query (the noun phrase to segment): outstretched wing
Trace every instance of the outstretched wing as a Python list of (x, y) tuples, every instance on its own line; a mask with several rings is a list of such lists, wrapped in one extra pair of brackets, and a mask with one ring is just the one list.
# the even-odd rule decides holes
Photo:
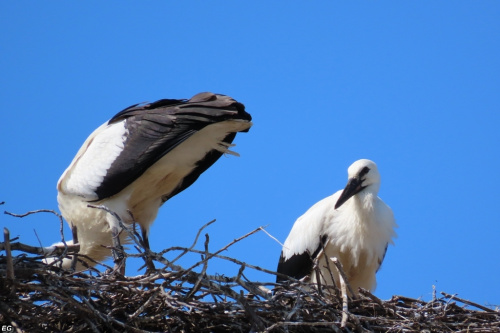
[[(252, 118), (245, 110), (242, 104), (227, 96), (208, 93), (201, 93), (188, 100), (166, 99), (143, 105), (134, 105), (121, 111), (91, 134), (84, 144), (71, 164), (61, 178), (58, 186), (60, 190), (80, 196), (89, 201), (94, 201), (106, 198), (118, 193), (143, 174), (147, 169), (177, 146), (208, 125), (228, 120), (240, 120), (249, 122)], [(205, 170), (221, 156), (222, 152), (210, 152), (200, 160), (201, 167)], [(183, 186), (170, 196), (174, 195), (191, 184), (198, 176), (185, 179), (189, 185)], [(229, 144), (234, 139), (235, 133), (231, 133), (225, 139)]]

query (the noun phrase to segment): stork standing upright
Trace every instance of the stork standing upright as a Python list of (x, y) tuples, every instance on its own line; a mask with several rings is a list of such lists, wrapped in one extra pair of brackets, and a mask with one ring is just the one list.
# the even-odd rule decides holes
[[(330, 285), (334, 284), (333, 278), (337, 284), (341, 282), (339, 273), (333, 262), (326, 262), (334, 257), (339, 260), (354, 292), (357, 293), (359, 287), (372, 291), (376, 288), (376, 273), (379, 269), (385, 256), (388, 244), (393, 244), (392, 238), (397, 236), (394, 230), (397, 226), (394, 219), (392, 210), (377, 196), (380, 185), (380, 175), (374, 162), (366, 159), (362, 159), (353, 163), (348, 169), (348, 182), (345, 188), (313, 205), (305, 214), (298, 218), (283, 246), (278, 265), (277, 272), (290, 276), (296, 279), (307, 279), (313, 283), (317, 283), (317, 276), (313, 270), (314, 260), (318, 259), (320, 283)], [(282, 282), (287, 279), (277, 276), (277, 282)]]
[[(68, 168), (63, 173), (57, 185), (59, 207), (68, 224), (76, 227), (80, 252), (98, 262), (111, 255), (110, 250), (102, 246), (112, 246), (112, 231), (121, 230), (117, 219), (109, 212), (114, 212), (126, 225), (136, 221), (141, 228), (145, 246), (149, 247), (149, 229), (156, 217), (160, 206), (168, 200), (188, 187), (223, 154), (239, 155), (229, 149), (237, 132), (247, 132), (252, 125), (250, 115), (245, 110), (244, 105), (227, 96), (210, 93), (200, 93), (188, 100), (164, 99), (148, 104), (131, 106), (120, 112), (93, 132), (83, 144)], [(89, 204), (105, 206), (109, 211), (87, 207)], [(69, 268), (72, 260), (64, 259), (63, 267)], [(121, 243), (129, 241), (124, 233), (120, 234)]]

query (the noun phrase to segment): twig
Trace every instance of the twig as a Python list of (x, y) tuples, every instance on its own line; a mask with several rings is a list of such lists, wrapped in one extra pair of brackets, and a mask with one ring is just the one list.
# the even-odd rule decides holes
[[(267, 300), (271, 299), (272, 295), (271, 290), (270, 290), (262, 285), (262, 284), (251, 282), (247, 279), (243, 273), (243, 271), (246, 267), (247, 266), (243, 264), (240, 268), (236, 281), (237, 283), (248, 291), (249, 291), (249, 296), (254, 295), (256, 295), (262, 297), (262, 298)], [(244, 281), (241, 277), (242, 277), (248, 281)]]
[[(252, 235), (261, 230), (262, 230), (262, 227), (258, 227), (252, 231), (240, 237), (235, 239), (225, 246), (214, 253), (209, 254), (206, 260), (208, 260), (212, 258), (222, 252), (226, 250), (233, 245), (238, 242)], [(199, 262), (185, 270), (190, 271), (201, 264), (202, 264), (202, 262)]]
[(338, 328), (338, 323), (334, 321), (330, 322), (302, 322), (284, 321), (280, 321), (282, 322), (277, 322), (272, 325), (265, 330), (266, 332), (270, 332), (271, 331), (277, 327), (284, 326), (305, 327), (330, 327), (339, 329)]
[(187, 299), (191, 298), (199, 289), (201, 284), (201, 282), (206, 273), (208, 265), (208, 260), (209, 252), (208, 248), (209, 242), (209, 235), (205, 233), (205, 238), (206, 238), (204, 246), (205, 248), (205, 253), (204, 257), (201, 262), (203, 262), (203, 267), (202, 271), (193, 287), (187, 294), (185, 297)]
[(357, 297), (355, 293), (353, 291), (349, 283), (346, 275), (343, 269), (341, 262), (335, 257), (330, 258), (335, 265), (338, 270), (340, 276), (341, 276), (345, 283), (348, 289), (351, 294), (353, 299), (357, 299)]
[(53, 214), (57, 216), (62, 219), (62, 216), (53, 210), (44, 209), (41, 209), (37, 210), (29, 211), (23, 214), (17, 214), (6, 211), (4, 211), (4, 214), (10, 215), (10, 216), (22, 218), (30, 215), (33, 214), (44, 212), (48, 212)]
[(172, 260), (171, 261), (172, 265), (174, 263), (184, 255), (188, 252), (192, 250), (194, 248), (198, 241), (198, 239), (202, 231), (207, 227), (217, 221), (214, 219), (213, 219), (202, 226), (198, 231), (196, 235), (192, 245), (188, 248), (183, 251), (183, 253), (182, 253)]
[(454, 299), (460, 302), (468, 305), (473, 306), (487, 312), (492, 313), (498, 314), (499, 312), (473, 302), (460, 298), (455, 295), (451, 295), (444, 292), (441, 292), (441, 293), (445, 298)]
[(113, 216), (117, 221), (120, 227), (127, 232), (130, 237), (136, 244), (141, 246), (143, 245), (141, 241), (138, 237), (136, 233), (127, 226), (125, 224), (122, 219), (118, 214), (107, 207), (103, 205), (98, 205), (98, 206), (90, 204), (88, 204), (87, 207), (96, 209), (100, 209), (105, 211)]
[(6, 252), (6, 265), (7, 267), (6, 272), (7, 272), (6, 277), (13, 282), (15, 278), (14, 271), (12, 256), (10, 242), (10, 233), (9, 231), (5, 226), (3, 230), (4, 234), (4, 248)]
[(326, 255), (326, 245), (328, 244), (328, 240), (327, 242), (323, 242), (320, 237), (320, 243), (322, 246), (322, 250), (321, 250), (324, 255), (325, 259), (326, 266), (330, 276), (335, 291), (337, 295), (336, 295), (338, 298), (338, 288), (336, 284), (332, 270), (331, 271), (330, 261)]
[(348, 287), (352, 295), (352, 290), (348, 284), (347, 279), (344, 272), (341, 264), (339, 260), (335, 257), (331, 258), (331, 259), (337, 268), (339, 273), (339, 278), (341, 287), (342, 301), (343, 299), (342, 306), (342, 313), (341, 328), (345, 328), (347, 323), (348, 317), (348, 298), (346, 286)]
[[(294, 280), (286, 275), (281, 274), (274, 271), (270, 270), (257, 266), (246, 263), (243, 262), (237, 259), (225, 256), (218, 254), (213, 254), (213, 253), (209, 256), (229, 261), (234, 263), (237, 265), (241, 265), (245, 264), (248, 268), (251, 268), (268, 274), (275, 275), (281, 275), (288, 278), (292, 281), (296, 281), (298, 280)], [(190, 249), (190, 250), (184, 247), (179, 247), (175, 246), (177, 247), (172, 247), (167, 250), (166, 251), (176, 251), (176, 250), (190, 252), (199, 254), (203, 254), (205, 252), (198, 250), (194, 249)], [(165, 251), (160, 252), (162, 253), (165, 252)]]
[[(71, 228), (73, 240), (73, 244), (79, 244), (78, 237), (77, 228), (75, 225), (71, 224), (72, 227)], [(79, 256), (75, 255), (72, 257), (71, 264), (71, 270), (74, 271), (76, 270), (77, 260), (78, 262), (78, 257)]]
[(55, 211), (53, 210), (44, 209), (41, 209), (37, 210), (29, 211), (23, 214), (17, 214), (6, 211), (4, 211), (4, 214), (10, 215), (10, 216), (22, 218), (33, 214), (45, 212), (54, 214), (55, 215), (59, 218), (60, 222), (60, 228), (61, 240), (63, 244), (66, 244), (64, 239), (63, 228), (63, 219), (61, 215)]
[(381, 300), (370, 292), (369, 291), (362, 288), (360, 288), (359, 292), (363, 295), (368, 297), (373, 301), (383, 308), (384, 308), (384, 306), (382, 300)]
[[(67, 245), (64, 238), (63, 228), (63, 224), (64, 224), (62, 215), (53, 210), (45, 209), (41, 209), (37, 210), (29, 211), (23, 214), (17, 214), (6, 211), (4, 211), (4, 214), (9, 215), (15, 217), (22, 218), (33, 214), (40, 213), (44, 213), (44, 212), (53, 214), (58, 217), (58, 218), (60, 222), (60, 229), (61, 241), (64, 245), (66, 249)], [(39, 241), (41, 248), (42, 246), (41, 242), (35, 231), (36, 236)], [(63, 250), (63, 255), (65, 256), (66, 254)]]
[[(321, 270), (319, 266), (319, 262), (320, 256), (317, 256), (314, 260), (314, 264), (313, 269), (315, 273), (316, 277), (317, 288), (320, 295), (321, 296), (323, 297), (322, 284), (322, 278)], [(320, 251), (323, 252), (323, 250)]]
[(269, 232), (264, 229), (266, 229), (268, 225), (264, 226), (263, 226), (261, 230), (268, 236), (276, 242), (282, 247), (284, 246), (284, 244), (280, 242), (277, 238), (270, 234)]
[(297, 297), (296, 302), (295, 300), (294, 305), (292, 309), (288, 313), (285, 318), (288, 321), (292, 320), (291, 319), (299, 309), (301, 307), (302, 303), (302, 299), (301, 297)]
[[(62, 245), (53, 245), (49, 247), (36, 247), (17, 242), (10, 244), (12, 250), (16, 250), (32, 254), (46, 256), (46, 255), (51, 256), (61, 256), (65, 252), (66, 248)], [(67, 245), (67, 253), (77, 253), (81, 247), (78, 243), (73, 245)], [(0, 251), (5, 249), (5, 244), (0, 242)]]
[(145, 311), (154, 300), (162, 291), (164, 289), (159, 288), (157, 289), (156, 289), (148, 300), (138, 308), (136, 312), (129, 316), (129, 319), (133, 320), (134, 319), (138, 316)]

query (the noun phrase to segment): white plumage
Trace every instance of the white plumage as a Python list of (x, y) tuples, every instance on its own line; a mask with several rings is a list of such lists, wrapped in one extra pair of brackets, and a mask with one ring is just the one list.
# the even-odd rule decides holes
[[(57, 186), (59, 207), (63, 216), (71, 226), (76, 226), (80, 253), (100, 262), (112, 253), (101, 245), (112, 246), (111, 228), (121, 230), (116, 219), (109, 213), (101, 209), (89, 208), (89, 204), (102, 205), (118, 215), (127, 225), (135, 221), (141, 227), (146, 246), (149, 246), (148, 237), (150, 227), (163, 203), (189, 186), (224, 153), (238, 155), (229, 150), (237, 132), (247, 132), (251, 126), (251, 117), (240, 103), (227, 96), (208, 93), (201, 93), (188, 100), (167, 99), (144, 105), (134, 105), (122, 111), (94, 131), (86, 140), (67, 169), (60, 178)], [(126, 233), (121, 233), (120, 241), (127, 243)], [(65, 259), (62, 266), (69, 268), (71, 260)], [(78, 265), (78, 270), (84, 266)]]
[[(277, 272), (299, 279), (305, 278), (317, 283), (316, 274), (312, 271), (314, 261), (319, 254), (319, 265), (321, 272), (321, 284), (333, 284), (331, 276), (327, 269), (326, 260), (335, 257), (340, 261), (352, 288), (356, 293), (359, 287), (373, 291), (376, 286), (376, 279), (375, 275), (382, 263), (389, 243), (393, 244), (392, 238), (397, 237), (394, 230), (397, 226), (394, 219), (392, 210), (377, 196), (380, 185), (380, 176), (376, 164), (370, 160), (362, 159), (353, 163), (348, 169), (348, 185), (343, 189), (313, 205), (305, 214), (298, 218), (284, 244), (278, 266)], [(339, 275), (334, 263), (329, 263), (330, 268), (336, 283), (339, 283)], [(278, 277), (276, 282), (283, 282), (284, 278)]]

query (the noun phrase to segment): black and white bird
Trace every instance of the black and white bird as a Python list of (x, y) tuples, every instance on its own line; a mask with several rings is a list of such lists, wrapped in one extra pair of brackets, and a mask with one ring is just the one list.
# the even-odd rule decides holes
[[(318, 260), (320, 284), (333, 285), (332, 275), (338, 287), (341, 281), (338, 271), (333, 263), (325, 261), (336, 257), (342, 265), (348, 281), (354, 292), (357, 293), (359, 287), (372, 291), (376, 288), (376, 273), (379, 269), (385, 256), (388, 244), (393, 244), (392, 238), (396, 237), (395, 229), (396, 225), (392, 210), (377, 196), (380, 185), (380, 175), (375, 163), (366, 159), (362, 159), (353, 163), (348, 169), (348, 182), (345, 188), (313, 205), (305, 214), (298, 218), (283, 246), (278, 265), (277, 272), (287, 275), (296, 279), (303, 279), (312, 283), (317, 283), (317, 276), (313, 270), (314, 260)], [(277, 282), (284, 282), (285, 278), (278, 276)]]
[[(187, 188), (223, 154), (239, 155), (229, 149), (237, 132), (247, 132), (252, 125), (250, 115), (245, 110), (244, 105), (227, 96), (205, 92), (196, 95), (189, 100), (164, 99), (148, 104), (137, 104), (125, 109), (98, 128), (87, 138), (69, 166), (62, 175), (57, 184), (59, 209), (70, 226), (76, 226), (80, 252), (98, 262), (110, 256), (110, 250), (104, 247), (112, 245), (111, 229), (120, 230), (117, 219), (107, 211), (88, 207), (89, 204), (106, 207), (110, 211), (116, 213), (125, 224), (136, 222), (141, 228), (144, 241), (149, 247), (148, 237), (150, 227), (155, 219), (161, 205), (174, 196)], [(121, 232), (120, 241), (127, 243), (126, 233)], [(71, 259), (65, 259), (63, 267), (70, 267)], [(84, 268), (78, 264), (77, 269)]]

